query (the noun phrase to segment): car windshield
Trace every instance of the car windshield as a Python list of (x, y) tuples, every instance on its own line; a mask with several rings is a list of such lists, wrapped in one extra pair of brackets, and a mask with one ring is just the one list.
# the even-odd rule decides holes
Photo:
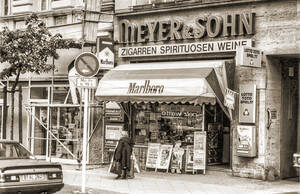
[(30, 156), (30, 152), (28, 151), (23, 147), (17, 143), (7, 142), (0, 142), (0, 159), (28, 159)]

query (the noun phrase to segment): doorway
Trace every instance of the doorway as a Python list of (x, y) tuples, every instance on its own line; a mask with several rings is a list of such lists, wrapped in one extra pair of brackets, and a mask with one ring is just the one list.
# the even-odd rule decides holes
[(293, 166), (293, 155), (297, 150), (297, 130), (298, 108), (299, 100), (298, 96), (299, 92), (299, 84), (298, 78), (299, 68), (296, 60), (282, 59), (281, 62), (282, 82), (281, 101), (282, 105), (281, 112), (281, 121), (280, 144), (280, 175), (282, 179), (286, 178), (295, 177), (297, 172)]

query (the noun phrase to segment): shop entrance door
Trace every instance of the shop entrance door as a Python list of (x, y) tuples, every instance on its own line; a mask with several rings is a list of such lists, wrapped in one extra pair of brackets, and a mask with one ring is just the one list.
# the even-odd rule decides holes
[(293, 165), (293, 153), (297, 153), (297, 124), (298, 112), (297, 114), (298, 106), (298, 96), (299, 92), (298, 74), (299, 68), (296, 64), (296, 61), (286, 60), (282, 62), (281, 70), (282, 72), (282, 99), (281, 121), (280, 144), (280, 174), (281, 178), (287, 178), (296, 176), (296, 171)]

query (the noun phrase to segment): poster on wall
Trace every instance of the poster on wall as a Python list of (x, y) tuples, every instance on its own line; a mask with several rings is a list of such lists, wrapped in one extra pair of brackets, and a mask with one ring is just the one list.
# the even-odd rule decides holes
[(194, 134), (194, 157), (193, 170), (205, 170), (206, 166), (206, 131), (195, 131)]
[(157, 169), (166, 169), (167, 171), (167, 173), (169, 168), (170, 162), (170, 161), (172, 153), (173, 145), (169, 145), (163, 144), (165, 145), (161, 145), (160, 148), (157, 161), (156, 166)]
[(236, 57), (237, 65), (253, 67), (261, 67), (262, 59), (262, 51), (256, 48), (247, 46), (238, 46), (237, 48), (237, 52)]
[(256, 141), (256, 130), (255, 126), (251, 126), (239, 125), (237, 127), (237, 135), (238, 139), (237, 150), (237, 155), (240, 156), (251, 157), (255, 157), (257, 152)]
[(105, 128), (105, 139), (108, 140), (119, 140), (121, 136), (121, 132), (123, 129), (123, 125), (106, 125)]
[(256, 113), (255, 115), (256, 109), (256, 85), (254, 84), (242, 84), (244, 85), (240, 85), (239, 107), (239, 122), (242, 123), (255, 123), (255, 119)]
[(160, 144), (158, 143), (149, 143), (148, 146), (147, 156), (146, 163), (146, 168), (155, 168), (156, 170), (157, 159), (158, 161), (158, 156), (160, 149)]

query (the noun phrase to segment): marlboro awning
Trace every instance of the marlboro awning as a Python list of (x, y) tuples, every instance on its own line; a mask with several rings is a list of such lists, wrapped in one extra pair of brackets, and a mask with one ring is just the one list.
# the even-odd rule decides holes
[(169, 62), (143, 63), (120, 65), (106, 73), (99, 83), (96, 93), (96, 98), (101, 101), (131, 102), (134, 103), (146, 102), (171, 103), (186, 103), (197, 104), (208, 103), (215, 104), (217, 100), (223, 106), (225, 89), (230, 84), (227, 78), (229, 77), (229, 73), (234, 71), (233, 64), (226, 61), (189, 61), (187, 62)]

